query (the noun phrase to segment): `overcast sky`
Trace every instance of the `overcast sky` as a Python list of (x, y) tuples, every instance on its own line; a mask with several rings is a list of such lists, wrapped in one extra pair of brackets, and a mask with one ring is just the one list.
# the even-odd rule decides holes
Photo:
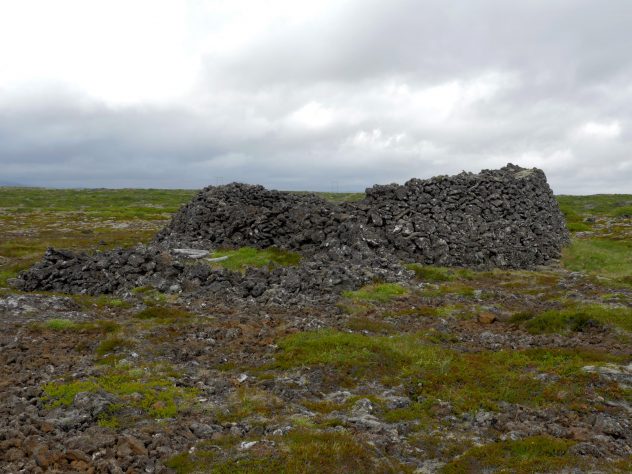
[(0, 0), (0, 182), (62, 187), (161, 187), (192, 188), (238, 180), (282, 189), (361, 190), (375, 183), (403, 182), (409, 178), (501, 167), (508, 162), (545, 169), (555, 193), (632, 192), (632, 0), (320, 0), (316, 1), (278, 0), (174, 1), (158, 0)]

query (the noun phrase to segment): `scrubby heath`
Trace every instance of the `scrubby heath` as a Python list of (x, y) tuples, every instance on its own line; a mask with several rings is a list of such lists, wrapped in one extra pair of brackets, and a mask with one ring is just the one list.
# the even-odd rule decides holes
[[(626, 473), (632, 471), (632, 263), (628, 260), (632, 219), (624, 210), (632, 196), (557, 197), (569, 222), (571, 240), (559, 264), (531, 269), (470, 269), (400, 261), (408, 273), (398, 281), (368, 281), (364, 286), (343, 290), (330, 301), (265, 304), (256, 299), (222, 300), (218, 295), (138, 286), (116, 295), (73, 295), (45, 292), (21, 292), (0, 284), (0, 472), (312, 473), (480, 473), (554, 473), (565, 472)], [(187, 191), (92, 191), (26, 190), (23, 204), (16, 189), (1, 189), (0, 268), (9, 277), (39, 259), (49, 245), (83, 251), (147, 243), (192, 194)], [(209, 269), (242, 276), (257, 272), (276, 273), (297, 265), (297, 254), (242, 246), (208, 256), (234, 258), (205, 264)], [(127, 206), (147, 209), (147, 214), (129, 215)], [(108, 203), (107, 216), (98, 201)]]

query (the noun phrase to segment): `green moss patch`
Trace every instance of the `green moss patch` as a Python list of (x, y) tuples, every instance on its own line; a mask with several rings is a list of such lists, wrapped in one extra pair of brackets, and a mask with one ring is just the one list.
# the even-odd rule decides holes
[(389, 322), (381, 320), (378, 320), (364, 316), (357, 317), (351, 317), (345, 325), (349, 329), (356, 331), (366, 331), (376, 333), (389, 334), (395, 332), (395, 326)]
[(128, 348), (133, 346), (133, 342), (127, 339), (119, 337), (113, 336), (107, 338), (100, 342), (97, 347), (95, 352), (97, 356), (104, 356), (108, 354), (123, 348)]
[[(167, 461), (166, 465), (180, 474), (196, 472), (205, 472), (215, 474), (244, 474), (248, 473), (275, 474), (316, 474), (325, 473), (340, 474), (377, 472), (386, 474), (412, 472), (412, 470), (392, 460), (386, 460), (378, 454), (375, 448), (362, 442), (347, 432), (341, 431), (319, 431), (301, 428), (290, 431), (285, 437), (276, 437), (275, 442), (280, 446), (276, 451), (267, 450), (257, 453), (255, 448), (247, 455), (234, 456), (235, 447), (231, 451), (232, 457), (227, 458), (215, 450), (204, 449), (204, 444), (193, 453), (184, 453), (176, 456)], [(234, 440), (235, 444), (240, 440)]]
[[(583, 352), (579, 350), (568, 351), (559, 349), (514, 351), (508, 350), (465, 353), (449, 349), (432, 343), (422, 335), (382, 336), (368, 336), (328, 330), (292, 334), (278, 342), (279, 352), (272, 368), (283, 369), (306, 366), (320, 366), (338, 383), (349, 385), (368, 379), (391, 385), (404, 383), (413, 400), (423, 402), (408, 409), (390, 414), (390, 420), (426, 417), (425, 411), (440, 400), (449, 402), (455, 412), (465, 412), (480, 409), (496, 410), (500, 401), (537, 406), (582, 399), (586, 397), (591, 377), (580, 369), (586, 365), (600, 365), (609, 361), (622, 361), (621, 357), (598, 353)], [(538, 377), (539, 373), (554, 375), (551, 381)]]
[(248, 267), (262, 267), (295, 266), (300, 263), (301, 257), (298, 253), (272, 247), (264, 249), (258, 249), (251, 247), (243, 247), (235, 250), (219, 250), (211, 255), (212, 258), (224, 257), (228, 257), (227, 259), (219, 262), (215, 262), (212, 264), (236, 271), (244, 272)]
[(13, 268), (4, 268), (0, 269), (0, 288), (8, 288), (8, 280), (15, 278), (18, 276), (19, 271), (26, 269), (29, 265), (24, 265), (20, 266), (13, 266)]
[(623, 307), (611, 307), (596, 305), (581, 305), (560, 310), (549, 310), (538, 314), (526, 312), (515, 314), (511, 320), (516, 323), (521, 324), (530, 332), (534, 334), (547, 333), (562, 333), (576, 331), (584, 331), (594, 327), (611, 326), (632, 332), (632, 309)]
[(565, 202), (561, 202), (560, 206), (565, 218), (567, 227), (570, 232), (587, 231), (591, 230), (592, 226), (585, 222), (584, 221), (584, 217), (571, 203)]
[(588, 224), (583, 222), (569, 222), (567, 219), (567, 227), (570, 232), (580, 232), (589, 231), (593, 228)]
[(609, 279), (606, 284), (630, 286), (632, 282), (632, 241), (626, 240), (591, 239), (581, 240), (575, 239), (570, 246), (563, 251), (563, 265), (569, 270), (585, 272), (591, 275), (604, 277)]
[(279, 412), (284, 406), (283, 400), (264, 390), (251, 387), (240, 387), (229, 399), (229, 406), (227, 411), (220, 412), (216, 413), (217, 420), (221, 422), (236, 421), (242, 420), (253, 415), (257, 415), (270, 416)]
[(90, 332), (107, 334), (108, 333), (114, 333), (120, 330), (121, 326), (114, 321), (108, 320), (82, 321), (76, 321), (65, 319), (51, 319), (44, 322), (34, 324), (33, 329), (69, 332)]
[(142, 320), (153, 320), (159, 322), (171, 322), (185, 320), (192, 317), (193, 315), (187, 311), (176, 307), (160, 305), (156, 305), (154, 306), (149, 306), (143, 310), (135, 314), (134, 318)]
[(454, 474), (486, 472), (522, 474), (530, 474), (536, 472), (559, 472), (564, 468), (578, 466), (580, 460), (568, 453), (569, 449), (575, 442), (546, 436), (534, 436), (521, 440), (500, 442), (472, 448), (460, 457), (444, 466), (441, 472), (445, 474)]
[(476, 273), (471, 270), (462, 268), (441, 267), (437, 266), (424, 265), (416, 263), (406, 264), (406, 268), (415, 272), (415, 275), (418, 280), (429, 282), (447, 282), (459, 279), (470, 279), (475, 278)]
[(384, 303), (393, 300), (394, 298), (408, 294), (408, 290), (401, 285), (396, 283), (376, 283), (378, 284), (367, 285), (355, 291), (346, 291), (342, 293), (342, 296), (350, 299), (355, 302), (367, 302)]
[(378, 337), (370, 337), (362, 335), (331, 330), (297, 333), (279, 341), (279, 347), (281, 351), (277, 357), (275, 366), (283, 368), (302, 366), (325, 365), (334, 367), (346, 376), (354, 377), (363, 377), (369, 375), (381, 375), (386, 376), (400, 370), (407, 360), (405, 355), (395, 350), (386, 338)]
[(106, 295), (93, 296), (85, 295), (73, 295), (72, 298), (84, 308), (89, 309), (123, 309), (131, 307), (131, 303), (122, 299)]
[(128, 406), (139, 409), (152, 418), (172, 418), (182, 409), (190, 405), (197, 394), (197, 389), (178, 386), (175, 380), (167, 374), (164, 368), (152, 367), (146, 367), (139, 369), (111, 369), (99, 376), (88, 379), (68, 382), (54, 382), (46, 384), (43, 388), (44, 392), (44, 400), (50, 407), (65, 406), (70, 406), (78, 393), (103, 391), (117, 396), (121, 401), (120, 407)]
[(139, 297), (147, 306), (154, 306), (156, 305), (163, 306), (169, 301), (169, 297), (174, 295), (168, 295), (164, 293), (160, 292), (154, 288), (148, 287), (136, 287), (131, 290), (132, 294)]
[(475, 288), (469, 285), (459, 281), (453, 281), (440, 284), (435, 288), (424, 288), (420, 293), (421, 296), (431, 298), (443, 297), (451, 295), (465, 297), (471, 297), (475, 295)]

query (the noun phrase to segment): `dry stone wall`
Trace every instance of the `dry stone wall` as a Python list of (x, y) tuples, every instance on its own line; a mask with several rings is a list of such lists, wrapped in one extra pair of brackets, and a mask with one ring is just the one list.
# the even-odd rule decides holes
[[(402, 185), (375, 186), (367, 190), (365, 200), (353, 203), (331, 203), (311, 194), (297, 194), (268, 190), (261, 186), (237, 184), (205, 188), (175, 214), (170, 224), (157, 234), (151, 245), (94, 254), (49, 250), (42, 261), (21, 275), (14, 285), (25, 290), (48, 290), (90, 294), (122, 292), (138, 286), (151, 286), (163, 291), (198, 291), (238, 298), (255, 298), (267, 301), (290, 302), (313, 298), (334, 298), (343, 289), (355, 288), (375, 280), (396, 281), (411, 275), (400, 264), (406, 262), (456, 266), (528, 268), (559, 258), (562, 248), (569, 240), (563, 216), (541, 170), (509, 165), (501, 169), (425, 180), (413, 179)], [(266, 247), (273, 246), (302, 253), (302, 261), (298, 267), (252, 269), (243, 274), (210, 267), (206, 262), (192, 262), (173, 250), (178, 248), (211, 249), (243, 246)]]
[(437, 177), (427, 180), (412, 179), (404, 185), (375, 186), (367, 190), (367, 198), (357, 207), (368, 218), (366, 222), (388, 241), (387, 245), (399, 258), (428, 264), (457, 266), (526, 268), (546, 263), (560, 257), (562, 247), (569, 242), (569, 236), (562, 213), (542, 171), (538, 169), (524, 169), (517, 166), (509, 165), (499, 170), (485, 171), (478, 174), (464, 173), (454, 176)]
[[(386, 256), (391, 255), (406, 261), (442, 265), (526, 268), (559, 258), (562, 247), (570, 240), (564, 219), (542, 170), (508, 165), (502, 169), (434, 178), (426, 180), (413, 179), (402, 185), (377, 185), (367, 190), (365, 199), (357, 203), (334, 204), (312, 195), (295, 195), (242, 184), (206, 188), (176, 214), (170, 224), (158, 234), (156, 241), (163, 244), (205, 248), (221, 246), (236, 247), (247, 245), (259, 247), (276, 246), (309, 254), (320, 254), (346, 247), (350, 248), (350, 254), (360, 259), (366, 258), (366, 252)], [(334, 252), (333, 258), (342, 257)]]

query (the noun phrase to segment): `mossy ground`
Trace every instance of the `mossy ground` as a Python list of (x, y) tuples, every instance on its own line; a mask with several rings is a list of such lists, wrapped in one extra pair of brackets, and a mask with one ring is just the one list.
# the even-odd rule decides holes
[[(264, 448), (244, 456), (226, 459), (213, 449), (204, 449), (204, 444), (194, 454), (184, 453), (173, 457), (167, 462), (167, 466), (182, 474), (201, 472), (217, 474), (250, 473), (273, 474), (316, 474), (321, 473), (344, 474), (353, 472), (400, 473), (412, 472), (412, 469), (398, 463), (375, 457), (373, 448), (345, 432), (336, 432), (299, 428), (282, 437), (278, 437), (273, 440), (279, 444), (279, 449), (272, 453)], [(229, 449), (236, 451), (237, 439), (222, 440)]]
[(43, 329), (64, 332), (76, 333), (89, 332), (108, 334), (109, 333), (114, 333), (120, 330), (120, 325), (114, 321), (108, 320), (79, 321), (75, 321), (67, 319), (50, 319), (41, 323), (36, 323), (31, 326), (35, 329)]
[(524, 312), (515, 314), (511, 320), (524, 326), (530, 333), (537, 334), (545, 333), (580, 332), (605, 326), (611, 326), (632, 333), (632, 308), (620, 307), (609, 307), (605, 305), (572, 305), (572, 306), (557, 310), (548, 310), (541, 313)]
[(229, 249), (216, 251), (211, 256), (212, 258), (227, 257), (227, 259), (219, 262), (213, 262), (213, 265), (223, 267), (235, 271), (243, 272), (250, 267), (258, 268), (262, 267), (291, 266), (297, 266), (300, 262), (301, 256), (297, 253), (275, 248), (258, 249), (250, 247), (244, 247), (237, 249)]
[(178, 386), (175, 380), (170, 376), (169, 369), (163, 366), (156, 365), (136, 368), (119, 368), (107, 369), (100, 375), (83, 380), (78, 380), (66, 382), (51, 382), (43, 386), (44, 401), (52, 407), (61, 406), (68, 406), (72, 404), (77, 394), (84, 392), (105, 392), (116, 397), (121, 401), (116, 405), (121, 409), (128, 407), (139, 409), (148, 416), (154, 418), (172, 418), (180, 411), (188, 407), (197, 393), (197, 389)]
[[(137, 288), (127, 297), (73, 295), (77, 311), (93, 317), (86, 321), (62, 315), (44, 322), (28, 323), (16, 336), (35, 355), (24, 370), (48, 374), (38, 382), (46, 407), (69, 408), (78, 392), (108, 393), (115, 402), (95, 423), (118, 434), (169, 417), (154, 429), (169, 432), (165, 442), (195, 422), (225, 425), (225, 430), (212, 440), (186, 439), (186, 447), (161, 460), (176, 472), (277, 472), (282, 473), (411, 472), (425, 460), (440, 461), (444, 472), (550, 472), (597, 469), (607, 472), (626, 472), (626, 460), (614, 454), (606, 460), (571, 454), (577, 440), (552, 435), (523, 435), (522, 439), (499, 441), (504, 428), (471, 430), (465, 421), (480, 413), (508, 414), (517, 407), (528, 413), (563, 413), (568, 427), (585, 426), (597, 415), (622, 416), (617, 407), (632, 403), (631, 392), (582, 368), (586, 366), (625, 365), (630, 362), (631, 325), (630, 196), (559, 197), (572, 231), (573, 243), (565, 252), (560, 268), (478, 271), (417, 265), (408, 266), (418, 278), (404, 284), (378, 283), (341, 295), (339, 308), (227, 308), (208, 300), (163, 294), (148, 288)], [(0, 190), (3, 208), (0, 212), (0, 287), (20, 269), (38, 259), (48, 245), (88, 250), (128, 245), (148, 239), (192, 192), (151, 190), (95, 191)], [(271, 250), (240, 249), (231, 253), (232, 269), (241, 271), (247, 266), (296, 264), (296, 256)], [(363, 429), (353, 418), (354, 406), (366, 399), (372, 404), (371, 416), (385, 427), (383, 433)], [(23, 382), (8, 361), (22, 358), (21, 348), (13, 355), (1, 351), (3, 387), (19, 386)], [(232, 425), (251, 427), (246, 435), (226, 434)], [(389, 393), (408, 399), (408, 404), (393, 406)], [(396, 442), (388, 442), (387, 430), (401, 430)], [(343, 201), (357, 196), (325, 196)], [(350, 393), (339, 400), (331, 394)], [(3, 288), (3, 296), (16, 293)], [(249, 449), (243, 443), (257, 442)]]
[(424, 265), (414, 263), (406, 265), (407, 269), (414, 271), (417, 279), (427, 282), (446, 282), (458, 279), (466, 280), (474, 277), (475, 272), (464, 268), (454, 268)]
[(585, 272), (593, 276), (603, 279), (605, 283), (617, 286), (625, 286), (632, 287), (632, 240), (616, 240), (601, 238), (593, 238), (591, 239), (575, 239), (569, 247), (564, 250), (563, 263), (569, 270)]
[[(456, 413), (475, 411), (480, 409), (497, 410), (499, 401), (530, 406), (541, 406), (560, 403), (560, 393), (566, 391), (562, 402), (581, 401), (588, 390), (593, 388), (592, 378), (581, 370), (585, 365), (602, 365), (608, 362), (624, 362), (627, 358), (580, 350), (548, 349), (485, 351), (474, 353), (465, 353), (443, 347), (420, 334), (401, 336), (369, 336), (330, 330), (294, 334), (278, 342), (280, 352), (277, 356), (274, 368), (315, 367), (325, 368), (337, 383), (346, 386), (353, 386), (367, 379), (378, 381), (384, 385), (406, 385), (414, 400), (422, 401), (403, 410), (389, 413), (388, 420), (423, 418), (427, 410), (440, 401), (449, 402)], [(552, 382), (541, 375), (548, 375), (557, 381)]]
[(472, 448), (466, 452), (457, 460), (451, 462), (442, 469), (443, 474), (454, 474), (492, 471), (502, 473), (525, 474), (563, 469), (577, 464), (577, 458), (568, 455), (569, 448), (575, 443), (568, 440), (558, 439), (547, 436), (534, 436), (523, 440), (499, 442), (484, 446)]
[(30, 188), (0, 188), (0, 287), (6, 287), (8, 279), (15, 277), (17, 273), (39, 260), (48, 247), (82, 250), (91, 249), (105, 249), (135, 245), (140, 242), (148, 242), (177, 209), (192, 196), (193, 191), (183, 190), (145, 190), (135, 189), (113, 190), (65, 190)]
[(375, 302), (382, 303), (390, 301), (395, 298), (409, 293), (407, 289), (401, 285), (396, 283), (375, 283), (377, 284), (368, 285), (355, 291), (346, 291), (342, 293), (342, 296), (350, 299), (355, 302)]
[(186, 320), (188, 318), (192, 317), (191, 313), (178, 307), (162, 305), (151, 305), (133, 315), (134, 318), (141, 320), (152, 320), (158, 322), (170, 322)]

